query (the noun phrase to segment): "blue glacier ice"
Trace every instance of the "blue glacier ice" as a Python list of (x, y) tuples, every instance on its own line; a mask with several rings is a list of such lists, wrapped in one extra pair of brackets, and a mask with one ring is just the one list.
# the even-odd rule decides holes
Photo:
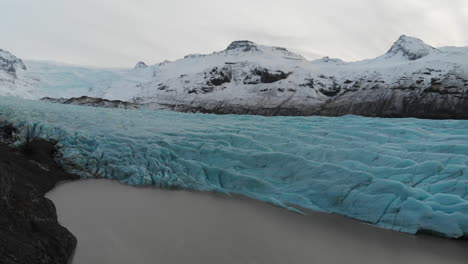
[(164, 188), (179, 188), (240, 194), (294, 210), (304, 208), (344, 215), (381, 227), (410, 233), (429, 232), (452, 238), (468, 236), (468, 121), (447, 120), (385, 119), (350, 116), (336, 118), (322, 117), (275, 117), (193, 114), (159, 111), (106, 109), (47, 103), (0, 96), (0, 124), (12, 124), (17, 128), (14, 144), (19, 145), (32, 138), (38, 138), (57, 141), (60, 148), (57, 159), (67, 170), (83, 177), (101, 177), (115, 179), (130, 185), (153, 185)]

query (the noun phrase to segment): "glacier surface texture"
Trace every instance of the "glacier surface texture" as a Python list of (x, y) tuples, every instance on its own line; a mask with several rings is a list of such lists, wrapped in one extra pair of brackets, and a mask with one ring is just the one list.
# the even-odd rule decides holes
[(443, 121), (408, 119), (385, 119), (350, 116), (336, 118), (324, 117), (273, 117), (191, 114), (162, 111), (150, 111), (94, 108), (24, 100), (11, 97), (0, 97), (0, 125), (11, 124), (16, 128), (12, 144), (20, 144), (31, 138), (38, 138), (57, 141), (60, 149), (56, 159), (69, 171), (84, 177), (101, 177), (115, 179), (130, 185), (153, 185), (164, 188), (179, 188), (240, 194), (295, 210), (294, 206), (344, 215), (381, 227), (411, 233), (425, 231), (453, 238), (468, 236), (468, 121), (447, 120)]

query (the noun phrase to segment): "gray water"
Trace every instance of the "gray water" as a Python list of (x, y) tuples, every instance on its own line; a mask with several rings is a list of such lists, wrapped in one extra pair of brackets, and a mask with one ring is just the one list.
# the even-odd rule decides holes
[(87, 180), (62, 184), (47, 195), (56, 205), (60, 222), (78, 237), (78, 246), (72, 264), (111, 264), (182, 263), (200, 264), (243, 263), (255, 264), (294, 263), (348, 263), (352, 264), (419, 263), (427, 264), (438, 263), (468, 263), (468, 241), (455, 241), (428, 236), (414, 236), (376, 228), (344, 217), (307, 211), (307, 216), (294, 213), (263, 203), (240, 197), (230, 197), (219, 194), (161, 190), (153, 188), (139, 188), (122, 185), (114, 181), (104, 180)]

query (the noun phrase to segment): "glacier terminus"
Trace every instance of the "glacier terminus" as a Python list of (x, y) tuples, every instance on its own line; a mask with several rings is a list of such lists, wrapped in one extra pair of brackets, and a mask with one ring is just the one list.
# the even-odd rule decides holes
[(0, 118), (4, 141), (14, 145), (21, 145), (34, 138), (57, 142), (59, 149), (56, 159), (67, 171), (85, 178), (94, 177), (114, 179), (130, 185), (150, 185), (166, 188), (178, 188), (239, 194), (264, 201), (299, 212), (304, 208), (343, 215), (385, 228), (410, 233), (427, 232), (451, 238), (468, 236), (468, 121), (458, 120), (383, 119), (353, 116), (333, 117), (268, 117), (241, 115), (222, 115), (182, 113), (167, 111), (111, 109), (59, 104), (8, 97), (0, 97)]

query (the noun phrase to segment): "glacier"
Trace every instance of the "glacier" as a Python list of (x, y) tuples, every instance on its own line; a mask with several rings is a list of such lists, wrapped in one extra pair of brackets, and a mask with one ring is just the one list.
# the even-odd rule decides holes
[(179, 188), (240, 194), (299, 212), (304, 208), (347, 216), (380, 227), (410, 233), (427, 232), (451, 238), (467, 237), (468, 233), (468, 121), (454, 120), (384, 119), (353, 116), (333, 117), (263, 117), (259, 116), (195, 114), (162, 111), (111, 109), (55, 104), (12, 97), (0, 97), (0, 127), (13, 126), (15, 131), (3, 137), (11, 144), (19, 146), (34, 138), (55, 141), (59, 148), (56, 159), (68, 171), (84, 178), (110, 178), (131, 185), (152, 185), (163, 188)]

